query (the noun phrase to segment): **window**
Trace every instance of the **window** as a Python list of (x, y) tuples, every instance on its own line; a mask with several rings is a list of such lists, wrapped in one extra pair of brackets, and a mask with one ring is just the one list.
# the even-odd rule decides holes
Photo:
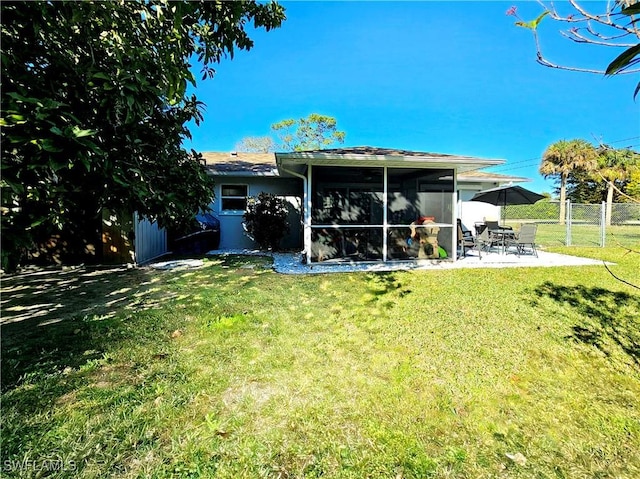
[(388, 191), (387, 195), (388, 207), (388, 219), (390, 224), (397, 225), (406, 225), (421, 216), (434, 217), (435, 223), (451, 223), (453, 207), (452, 193), (454, 193), (453, 170), (445, 169), (388, 168)]
[(220, 197), (221, 201), (221, 212), (230, 212), (245, 211), (247, 205), (248, 187), (247, 185), (235, 185), (223, 184), (221, 187), (221, 193)]
[(314, 224), (352, 225), (382, 225), (383, 215), (383, 168), (327, 167), (313, 167), (313, 180), (314, 202), (312, 212), (312, 220)]

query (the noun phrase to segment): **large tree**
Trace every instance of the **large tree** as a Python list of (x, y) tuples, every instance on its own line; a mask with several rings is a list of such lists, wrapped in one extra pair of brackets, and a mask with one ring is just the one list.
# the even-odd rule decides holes
[(593, 173), (581, 170), (571, 172), (568, 176), (567, 183), (566, 198), (576, 203), (591, 204), (599, 204), (606, 198), (607, 192), (607, 185), (598, 178), (594, 177)]
[(279, 148), (284, 151), (298, 151), (324, 149), (337, 143), (343, 143), (346, 135), (344, 131), (337, 130), (337, 122), (334, 117), (313, 113), (304, 118), (283, 120), (270, 126), (280, 140)]
[(28, 246), (43, 225), (73, 229), (98, 218), (103, 207), (116, 211), (135, 211), (166, 226), (209, 205), (213, 186), (196, 152), (184, 150), (181, 142), (190, 135), (185, 123), (202, 121), (201, 102), (187, 92), (188, 85), (196, 85), (191, 61), (199, 62), (203, 79), (214, 75), (213, 65), (238, 49), (249, 50), (253, 44), (246, 31), (248, 22), (268, 30), (279, 26), (285, 18), (283, 8), (275, 3), (138, 0), (105, 2), (1, 2), (2, 27), (1, 51), (2, 59), (2, 243), (3, 258)]
[(260, 137), (246, 137), (236, 144), (235, 149), (240, 152), (263, 153), (273, 152), (275, 149), (275, 143), (272, 137), (268, 136), (262, 136)]
[(566, 187), (569, 174), (576, 171), (591, 171), (596, 167), (597, 153), (595, 147), (585, 140), (577, 139), (572, 140), (561, 140), (551, 145), (545, 150), (539, 170), (543, 176), (547, 177), (557, 178), (560, 185), (560, 209), (559, 220), (560, 224), (564, 224), (566, 213), (565, 207), (566, 199)]
[(296, 119), (286, 119), (271, 125), (272, 136), (245, 137), (235, 145), (236, 150), (244, 152), (265, 153), (276, 151), (297, 151), (325, 149), (338, 143), (343, 143), (346, 133), (337, 129), (337, 121), (334, 117), (313, 113), (304, 118)]
[(640, 154), (628, 148), (615, 149), (606, 145), (602, 145), (597, 148), (598, 157), (594, 169), (589, 171), (582, 169), (572, 171), (567, 178), (567, 198), (579, 203), (596, 203), (607, 202), (606, 219), (607, 225), (611, 224), (612, 202), (633, 202), (639, 199), (636, 189), (637, 176), (640, 165)]
[(615, 149), (604, 145), (598, 149), (598, 158), (594, 176), (604, 181), (607, 185), (606, 206), (605, 221), (607, 226), (611, 226), (612, 211), (612, 207), (615, 191), (621, 191), (621, 187), (630, 179), (633, 167), (640, 164), (638, 153), (628, 149)]

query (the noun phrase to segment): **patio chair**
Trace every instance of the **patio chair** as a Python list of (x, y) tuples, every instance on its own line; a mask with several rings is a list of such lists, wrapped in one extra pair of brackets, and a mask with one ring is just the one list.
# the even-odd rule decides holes
[(476, 243), (474, 237), (470, 231), (464, 231), (461, 224), (460, 220), (458, 220), (457, 229), (457, 233), (458, 245), (461, 251), (462, 257), (466, 257), (466, 248), (472, 249), (476, 247)]
[(490, 252), (491, 248), (495, 242), (491, 235), (488, 226), (475, 238), (476, 248), (478, 251), (481, 260), (481, 251)]
[(526, 253), (528, 247), (537, 259), (538, 258), (535, 241), (537, 229), (537, 224), (533, 223), (523, 223), (519, 232), (512, 238), (507, 238), (505, 246), (507, 249), (512, 246), (516, 247), (516, 252), (519, 257), (522, 254)]
[(500, 228), (499, 223), (498, 221), (485, 221), (486, 227), (487, 229), (491, 230)]

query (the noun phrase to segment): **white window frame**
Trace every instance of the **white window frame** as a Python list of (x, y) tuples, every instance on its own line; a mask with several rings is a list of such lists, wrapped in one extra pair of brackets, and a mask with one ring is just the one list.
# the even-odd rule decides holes
[[(250, 196), (249, 189), (249, 185), (242, 183), (223, 183), (220, 184), (219, 207), (219, 213), (222, 215), (242, 215), (245, 213), (245, 209), (223, 209), (223, 199), (240, 199), (245, 200), (245, 204)], [(223, 191), (225, 187), (235, 187), (233, 188), (244, 187), (246, 190), (246, 196), (228, 195), (223, 195)]]

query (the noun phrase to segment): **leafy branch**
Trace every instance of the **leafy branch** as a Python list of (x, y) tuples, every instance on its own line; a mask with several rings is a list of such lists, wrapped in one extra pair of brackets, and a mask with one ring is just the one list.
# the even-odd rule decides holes
[[(636, 16), (640, 14), (640, 2), (633, 3), (629, 0), (619, 0), (612, 3), (608, 3), (604, 13), (591, 13), (575, 0), (568, 0), (574, 11), (568, 14), (560, 14), (553, 3), (548, 4), (542, 1), (538, 0), (543, 10), (541, 14), (533, 20), (525, 21), (518, 16), (516, 6), (507, 10), (506, 15), (515, 17), (519, 20), (514, 25), (530, 30), (533, 34), (536, 51), (536, 61), (546, 67), (570, 71), (609, 75), (632, 74), (640, 72), (640, 44), (634, 40), (640, 38), (640, 30)], [(546, 16), (555, 21), (572, 25), (560, 33), (566, 38), (576, 43), (587, 44), (619, 48), (626, 48), (604, 69), (598, 69), (566, 65), (553, 62), (543, 53), (539, 36), (538, 27)], [(640, 81), (634, 92), (634, 99), (640, 90)]]

